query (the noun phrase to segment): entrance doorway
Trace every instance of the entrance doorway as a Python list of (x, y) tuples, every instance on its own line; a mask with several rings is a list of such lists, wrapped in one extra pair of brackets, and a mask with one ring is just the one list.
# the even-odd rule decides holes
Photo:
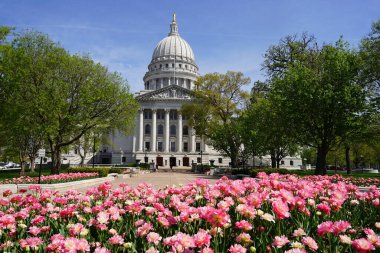
[(156, 156), (156, 162), (158, 166), (163, 166), (163, 157), (158, 156), (157, 158)]
[(176, 158), (174, 157), (170, 157), (170, 166), (174, 166), (172, 167), (176, 166)]
[(189, 161), (189, 157), (183, 157), (183, 166), (190, 166)]

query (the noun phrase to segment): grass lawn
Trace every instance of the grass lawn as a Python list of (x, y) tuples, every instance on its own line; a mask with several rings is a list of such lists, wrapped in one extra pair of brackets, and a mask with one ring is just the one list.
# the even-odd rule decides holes
[[(0, 170), (0, 181), (4, 180), (5, 179), (9, 179), (16, 178), (20, 177), (20, 170)], [(33, 173), (27, 170), (26, 172), (26, 176), (33, 177), (38, 177), (39, 173), (39, 169), (37, 167), (34, 173), (33, 171)], [(50, 175), (50, 168), (43, 168), (41, 171), (41, 175)], [(60, 173), (64, 173), (68, 171), (64, 168), (61, 168)]]
[[(336, 171), (330, 170), (328, 172), (327, 170), (327, 175), (334, 175), (336, 174), (341, 175), (345, 177), (349, 177), (351, 176), (355, 178), (376, 178), (380, 179), (380, 173), (367, 173), (355, 172), (349, 175), (348, 175), (346, 171), (337, 171), (337, 173), (334, 172)], [(288, 172), (290, 173), (288, 174), (295, 174), (301, 176), (315, 175), (314, 174), (314, 170), (303, 171), (301, 170), (293, 170)]]

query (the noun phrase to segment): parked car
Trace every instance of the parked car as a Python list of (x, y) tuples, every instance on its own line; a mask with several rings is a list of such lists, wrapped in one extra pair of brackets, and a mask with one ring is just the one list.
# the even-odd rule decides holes
[(8, 162), (5, 166), (4, 164), (4, 168), (7, 169), (12, 168), (16, 168), (20, 167), (20, 165), (13, 162)]

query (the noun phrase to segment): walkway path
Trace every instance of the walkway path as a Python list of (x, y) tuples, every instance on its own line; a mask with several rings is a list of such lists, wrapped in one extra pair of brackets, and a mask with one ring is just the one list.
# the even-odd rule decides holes
[[(114, 187), (118, 187), (122, 183), (126, 183), (132, 187), (136, 187), (139, 183), (146, 183), (151, 184), (157, 189), (162, 188), (168, 185), (169, 186), (182, 184), (184, 185), (189, 183), (199, 178), (203, 178), (207, 179), (212, 183), (216, 182), (219, 178), (218, 177), (208, 176), (204, 174), (198, 174), (192, 173), (188, 171), (175, 171), (173, 172), (170, 171), (166, 172), (159, 172), (143, 174), (137, 175), (133, 177), (129, 178), (117, 178), (111, 182)], [(80, 192), (85, 192), (89, 187), (84, 186), (76, 189)]]

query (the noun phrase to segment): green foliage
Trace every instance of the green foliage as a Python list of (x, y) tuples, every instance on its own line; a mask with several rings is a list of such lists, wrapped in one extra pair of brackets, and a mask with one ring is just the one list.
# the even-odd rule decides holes
[(334, 45), (325, 45), (320, 49), (306, 52), (308, 61), (296, 62), (285, 71), (283, 77), (274, 79), (270, 98), (278, 109), (287, 124), (288, 133), (296, 139), (300, 145), (304, 145), (314, 147), (318, 150), (317, 173), (322, 173), (326, 163), (326, 156), (331, 147), (337, 143), (339, 136), (342, 140), (351, 132), (360, 128), (366, 107), (365, 91), (358, 81), (358, 74), (361, 66), (360, 61), (356, 53), (349, 49), (344, 41), (340, 40)]
[(260, 169), (254, 168), (239, 168), (241, 169), (236, 169), (232, 170), (232, 174), (235, 175), (242, 174), (246, 175), (250, 175), (252, 177), (256, 177), (259, 172), (264, 172), (268, 174), (274, 173), (285, 174), (289, 174), (289, 170), (281, 168), (264, 168)]
[(30, 143), (30, 136), (34, 140), (40, 140), (41, 134), (48, 145), (52, 154), (54, 173), (58, 172), (61, 164), (61, 153), (64, 148), (73, 144), (90, 131), (105, 132), (117, 129), (126, 133), (133, 124), (137, 108), (137, 104), (129, 90), (127, 83), (116, 73), (109, 72), (107, 68), (95, 62), (88, 56), (71, 55), (57, 44), (52, 41), (44, 34), (33, 32), (27, 32), (21, 35), (16, 35), (12, 43), (12, 47), (8, 47), (4, 54), (2, 65), (2, 73), (5, 77), (0, 88), (7, 96), (2, 97), (2, 108), (7, 113), (2, 113), (2, 131), (9, 131), (3, 136), (8, 136), (10, 140), (15, 139), (20, 151), (25, 149), (25, 143)]
[(244, 146), (253, 154), (260, 155), (270, 154), (274, 164), (271, 165), (274, 167), (279, 167), (281, 159), (289, 155), (293, 155), (297, 150), (297, 146), (293, 137), (288, 134), (287, 123), (281, 113), (271, 100), (266, 98), (256, 98), (254, 103), (251, 104), (244, 112), (242, 116), (243, 129), (242, 133)]
[(371, 32), (362, 40), (360, 47), (360, 54), (363, 59), (364, 64), (362, 73), (361, 77), (367, 85), (370, 91), (372, 91), (372, 98), (377, 104), (379, 110), (380, 100), (379, 96), (380, 92), (380, 20), (372, 24)]
[(194, 95), (196, 99), (192, 103), (186, 104), (182, 107), (182, 112), (188, 119), (189, 124), (194, 128), (198, 136), (206, 137), (208, 142), (215, 149), (230, 157), (232, 162), (232, 167), (236, 166), (242, 142), (241, 137), (237, 128), (239, 128), (237, 118), (243, 106), (247, 103), (248, 95), (242, 88), (250, 82), (250, 78), (245, 78), (242, 73), (229, 71), (225, 74), (221, 74), (217, 73), (209, 74), (199, 77), (195, 84), (195, 88)]
[[(106, 167), (101, 167), (103, 168), (97, 167), (94, 168), (90, 167), (71, 167), (67, 169), (68, 174), (69, 173), (82, 172), (97, 172), (99, 175), (99, 177), (105, 177), (110, 173), (111, 169), (112, 168)], [(117, 173), (116, 171), (115, 173)]]
[(147, 170), (150, 169), (150, 164), (148, 163), (140, 163), (138, 167), (143, 170)]
[(122, 174), (124, 170), (125, 169), (115, 167), (111, 167), (109, 170), (109, 173), (113, 173)]
[(127, 167), (137, 167), (138, 166), (136, 162), (131, 163), (127, 164)]

